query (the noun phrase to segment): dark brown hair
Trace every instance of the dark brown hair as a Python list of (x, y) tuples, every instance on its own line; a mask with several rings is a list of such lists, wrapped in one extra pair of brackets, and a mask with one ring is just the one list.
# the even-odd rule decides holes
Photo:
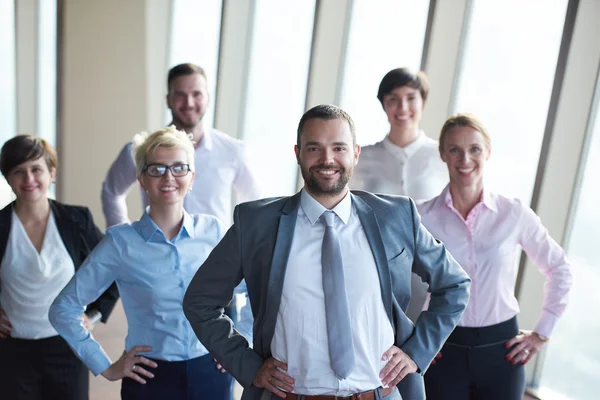
[(43, 157), (49, 169), (58, 168), (58, 162), (56, 150), (45, 140), (41, 138), (26, 134), (27, 135), (19, 135), (12, 138), (5, 142), (0, 152), (0, 170), (3, 176), (7, 178), (9, 173), (17, 166), (25, 162), (38, 159)]
[(305, 112), (300, 121), (297, 130), (297, 145), (300, 149), (301, 136), (304, 126), (308, 120), (315, 119), (322, 119), (326, 120), (341, 119), (345, 120), (349, 124), (354, 146), (356, 143), (355, 124), (349, 114), (342, 109), (334, 105), (322, 104), (316, 106)]
[(175, 66), (170, 69), (168, 73), (167, 84), (167, 90), (170, 91), (172, 81), (181, 76), (185, 76), (189, 75), (198, 74), (202, 76), (207, 81), (207, 77), (204, 69), (197, 65), (190, 63), (180, 64)]
[(377, 97), (382, 105), (384, 105), (384, 97), (389, 94), (394, 90), (401, 87), (407, 86), (417, 90), (420, 92), (423, 102), (427, 100), (429, 89), (429, 82), (425, 72), (421, 71), (417, 72), (416, 73), (407, 68), (397, 68), (388, 72), (383, 78), (379, 86)]

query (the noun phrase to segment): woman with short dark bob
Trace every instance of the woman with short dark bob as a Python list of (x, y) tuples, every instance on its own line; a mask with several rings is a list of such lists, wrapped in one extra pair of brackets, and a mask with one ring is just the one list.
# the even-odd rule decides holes
[(423, 110), (429, 94), (429, 84), (427, 76), (423, 71), (415, 72), (407, 68), (397, 68), (390, 71), (383, 77), (378, 89), (377, 97), (390, 124), (390, 130), (383, 140), (372, 145), (362, 147), (359, 162), (355, 168), (353, 177), (350, 183), (351, 188), (373, 192), (409, 196), (416, 200), (427, 200), (437, 195), (448, 182), (446, 170), (437, 153), (438, 141), (428, 138), (420, 126)]
[[(16, 200), (0, 211), (0, 397), (8, 399), (88, 399), (88, 370), (50, 324), (47, 314), (51, 303), (79, 268), (89, 253), (102, 240), (102, 234), (95, 225), (90, 212), (86, 207), (66, 205), (48, 198), (48, 190), (55, 177), (58, 164), (56, 150), (44, 140), (30, 135), (19, 135), (5, 142), (0, 153), (0, 169), (16, 196)], [(96, 320), (106, 321), (118, 298), (117, 287), (113, 285), (101, 293), (97, 300), (82, 309), (78, 319), (91, 330)]]
[[(144, 399), (232, 400), (233, 377), (222, 370), (196, 336), (182, 309), (183, 297), (192, 278), (224, 234), (224, 227), (216, 217), (203, 214), (190, 215), (183, 208), (184, 199), (191, 187), (194, 176), (194, 146), (186, 133), (170, 127), (149, 135), (145, 133), (136, 135), (133, 141), (133, 152), (139, 183), (148, 195), (150, 205), (138, 221), (109, 228), (104, 239), (90, 255), (83, 266), (56, 299), (50, 309), (50, 321), (95, 375), (99, 374), (111, 381), (122, 380), (121, 396), (124, 400)], [(128, 332), (125, 341), (125, 351), (119, 359), (112, 362), (100, 345), (79, 322), (77, 317), (84, 304), (94, 299), (114, 281), (118, 286), (127, 320)]]
[[(548, 341), (567, 304), (567, 296), (572, 283), (571, 267), (562, 248), (553, 240), (537, 215), (526, 205), (519, 200), (497, 194), (484, 184), (484, 170), (491, 153), (491, 139), (483, 125), (474, 115), (458, 114), (448, 119), (441, 130), (439, 152), (448, 169), (450, 182), (440, 195), (418, 206), (424, 226), (441, 241), (472, 279), (469, 303), (457, 327), (449, 337), (435, 362), (425, 374), (427, 400), (471, 400), (475, 399), (496, 400), (522, 400), (525, 389), (525, 365)], [(519, 330), (517, 319), (519, 305), (514, 293), (517, 272), (516, 251), (519, 245), (546, 278), (542, 311), (533, 331)]]

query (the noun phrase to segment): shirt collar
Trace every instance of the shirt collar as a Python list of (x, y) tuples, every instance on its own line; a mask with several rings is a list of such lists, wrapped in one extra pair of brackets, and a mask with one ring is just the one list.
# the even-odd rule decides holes
[(212, 129), (205, 126), (204, 127), (204, 132), (199, 144), (197, 148), (200, 149), (200, 148), (208, 150), (212, 150), (213, 146)]
[[(145, 241), (148, 242), (152, 239), (154, 235), (160, 235), (162, 239), (166, 238), (158, 226), (149, 215), (150, 206), (146, 210), (138, 222), (137, 229)], [(194, 237), (194, 222), (191, 216), (184, 210), (183, 213), (183, 223), (179, 232), (173, 240), (174, 241), (187, 237), (192, 238)]]
[(492, 211), (496, 212), (498, 211), (497, 200), (497, 195), (494, 193), (488, 190), (484, 187), (482, 195), (482, 199), (483, 203), (486, 207)]
[(184, 208), (183, 213), (183, 222), (182, 227), (178, 235), (180, 237), (185, 237), (194, 238), (194, 221), (191, 215), (187, 213)]
[[(480, 201), (485, 206), (490, 210), (496, 212), (498, 211), (497, 202), (497, 196), (493, 193), (488, 190), (484, 187)], [(451, 208), (454, 208), (452, 199), (449, 187), (449, 183), (441, 193), (440, 197), (445, 205)]]
[[(203, 135), (200, 141), (200, 145), (197, 145), (197, 149), (201, 149), (200, 148), (208, 150), (212, 150), (213, 147), (212, 128), (209, 127), (208, 124), (203, 121), (202, 123), (201, 121), (203, 128)], [(175, 126), (174, 125), (173, 121), (168, 125), (173, 126)]]
[(414, 141), (403, 147), (398, 146), (391, 142), (389, 138), (389, 134), (384, 138), (383, 143), (384, 147), (397, 156), (402, 155), (408, 158), (415, 154), (423, 145), (427, 139), (423, 131), (420, 131), (418, 136)]
[[(319, 219), (323, 212), (328, 210), (315, 199), (303, 188), (301, 192), (300, 204), (302, 209), (308, 218), (311, 224), (314, 225)], [(331, 210), (342, 220), (344, 224), (348, 224), (352, 209), (352, 203), (349, 189), (346, 196)]]

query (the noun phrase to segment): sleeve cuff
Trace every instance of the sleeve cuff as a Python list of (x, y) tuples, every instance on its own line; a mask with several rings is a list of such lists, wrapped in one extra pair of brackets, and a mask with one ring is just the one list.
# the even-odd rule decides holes
[[(421, 375), (425, 373), (433, 358), (423, 354), (425, 352), (418, 352), (411, 340), (410, 340), (403, 346), (399, 348), (408, 355), (414, 361), (418, 368), (417, 373)], [(421, 353), (421, 356), (417, 355)]]
[(106, 370), (112, 364), (110, 359), (106, 353), (100, 348), (86, 360), (83, 360), (93, 374), (97, 376)]
[(550, 337), (552, 334), (558, 321), (559, 317), (556, 316), (546, 311), (542, 311), (542, 313), (535, 327), (534, 332), (546, 337)]
[(255, 378), (263, 364), (264, 360), (256, 353), (252, 349), (248, 348), (243, 360), (244, 364), (245, 364), (242, 370), (242, 374), (238, 380), (241, 385), (246, 388), (251, 386)]

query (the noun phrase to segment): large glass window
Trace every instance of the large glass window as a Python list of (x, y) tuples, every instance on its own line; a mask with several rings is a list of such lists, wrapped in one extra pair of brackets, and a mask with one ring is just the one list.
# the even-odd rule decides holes
[(600, 222), (600, 188), (597, 177), (600, 170), (600, 104), (596, 113), (596, 120), (592, 138), (588, 151), (583, 177), (575, 210), (572, 232), (568, 242), (568, 256), (574, 267), (573, 271), (574, 279), (569, 298), (569, 304), (555, 331), (547, 347), (547, 353), (543, 365), (540, 390), (541, 398), (549, 400), (598, 400), (598, 383), (600, 379), (600, 347), (597, 342), (600, 334), (600, 292), (597, 287), (600, 280), (600, 254), (598, 250), (598, 242)]
[(554, 79), (568, 0), (474, 0), (458, 84), (454, 112), (469, 112), (477, 115), (488, 129), (492, 138), (492, 155), (487, 168), (487, 184), (505, 195), (530, 200), (535, 179)]
[[(208, 80), (208, 88), (211, 96), (209, 106), (203, 120), (211, 127), (214, 121), (214, 108), (216, 93), (217, 76), (222, 8), (222, 0), (174, 0), (170, 54), (170, 67), (183, 63), (193, 63), (199, 65), (205, 70)], [(166, 112), (167, 123), (171, 121), (171, 115)]]
[[(0, 0), (0, 146), (7, 140), (16, 134), (16, 82), (15, 59), (15, 13), (13, 0)], [(12, 191), (6, 182), (4, 178), (0, 176), (0, 208), (2, 208), (12, 200)]]
[(309, 67), (315, 6), (315, 1), (288, 2), (277, 0), (256, 0), (255, 11), (245, 114), (243, 129), (243, 138), (246, 143), (250, 160), (255, 166), (257, 175), (264, 184), (263, 188), (266, 196), (287, 195), (292, 194), (296, 188), (297, 169), (293, 149), (296, 139), (297, 124), (304, 111)]
[(37, 135), (45, 139), (54, 146), (56, 146), (56, 119), (57, 79), (57, 0), (45, 0), (39, 2), (39, 12), (38, 41), (39, 45), (38, 54), (38, 93), (37, 100), (38, 118)]
[(14, 0), (0, 0), (0, 95), (0, 145), (8, 139), (16, 134), (16, 83), (15, 60), (15, 19)]
[(356, 125), (358, 143), (362, 145), (370, 144), (382, 140), (389, 131), (389, 122), (377, 98), (377, 92), (380, 81), (389, 70), (400, 67), (408, 67), (417, 71), (420, 67), (429, 4), (429, 0), (354, 0), (352, 9), (340, 104), (352, 117)]

